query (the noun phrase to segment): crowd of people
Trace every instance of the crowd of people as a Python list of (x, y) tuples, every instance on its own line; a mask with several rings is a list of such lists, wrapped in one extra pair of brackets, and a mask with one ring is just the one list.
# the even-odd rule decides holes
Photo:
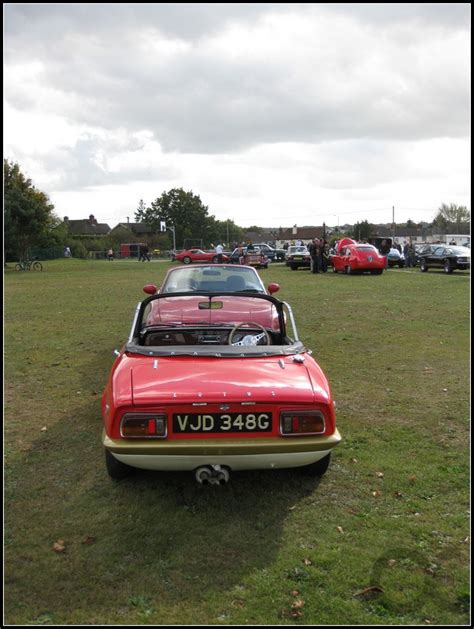
[(311, 273), (327, 272), (329, 261), (330, 251), (328, 242), (324, 239), (321, 239), (314, 237), (308, 248), (311, 258)]

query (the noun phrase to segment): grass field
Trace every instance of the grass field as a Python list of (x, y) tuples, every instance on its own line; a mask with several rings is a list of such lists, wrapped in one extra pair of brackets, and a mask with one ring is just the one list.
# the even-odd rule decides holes
[(114, 355), (128, 337), (134, 308), (144, 296), (142, 285), (160, 281), (170, 262), (84, 261), (71, 259), (43, 262), (43, 273), (5, 271), (4, 355), (5, 429), (5, 568), (4, 621), (8, 624), (308, 624), (469, 624), (469, 483), (470, 275), (395, 269), (378, 276), (315, 275), (277, 265), (260, 272), (264, 280), (282, 284), (277, 296), (292, 304), (300, 335), (328, 376), (337, 404), (339, 430), (343, 438), (326, 475), (319, 481), (290, 470), (235, 473), (226, 487), (199, 487), (192, 475), (144, 472), (116, 484), (105, 472), (101, 442), (100, 398)]

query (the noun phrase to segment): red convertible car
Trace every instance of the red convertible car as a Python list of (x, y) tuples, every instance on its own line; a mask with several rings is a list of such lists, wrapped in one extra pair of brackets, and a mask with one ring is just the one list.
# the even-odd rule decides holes
[[(185, 264), (190, 264), (196, 262), (212, 262), (217, 263), (218, 257), (215, 252), (207, 252), (200, 249), (190, 249), (188, 250), (184, 250), (180, 252), (175, 254), (175, 260), (182, 262)], [(222, 254), (222, 262), (229, 262), (230, 258), (226, 254)]]
[(349, 238), (344, 238), (336, 245), (336, 253), (331, 258), (332, 265), (334, 273), (341, 272), (349, 274), (359, 274), (365, 272), (369, 272), (374, 275), (380, 275), (386, 267), (386, 257), (381, 255), (377, 249), (373, 245), (357, 242)]
[[(323, 475), (329, 464), (331, 452), (341, 438), (336, 426), (335, 406), (327, 379), (309, 351), (299, 339), (290, 306), (271, 295), (256, 292), (192, 289), (170, 292), (148, 285), (145, 292), (155, 292), (138, 304), (128, 341), (116, 358), (102, 398), (103, 442), (108, 473), (114, 479), (123, 478), (135, 468), (169, 471), (176, 470), (192, 471), (200, 484), (225, 484), (233, 472), (252, 469), (301, 467), (318, 476)], [(291, 323), (291, 336), (285, 325)]]

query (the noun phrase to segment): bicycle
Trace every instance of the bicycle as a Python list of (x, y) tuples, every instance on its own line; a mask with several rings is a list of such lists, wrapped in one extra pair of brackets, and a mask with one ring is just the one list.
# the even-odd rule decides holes
[(41, 263), (37, 260), (20, 260), (18, 264), (16, 264), (15, 269), (19, 271), (31, 271), (29, 270), (38, 271), (42, 271), (43, 267)]

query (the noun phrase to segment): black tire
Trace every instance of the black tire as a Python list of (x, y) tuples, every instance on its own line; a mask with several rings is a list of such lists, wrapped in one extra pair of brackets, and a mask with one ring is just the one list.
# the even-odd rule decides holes
[(43, 266), (42, 265), (39, 261), (35, 261), (32, 265), (32, 270), (35, 271), (41, 271), (43, 270)]
[(189, 256), (185, 256), (183, 259), (183, 263), (186, 264), (190, 264), (192, 261), (190, 257)]
[(289, 265), (291, 269), (291, 270), (296, 271), (298, 267), (293, 265)]
[(306, 475), (321, 477), (325, 474), (329, 466), (331, 458), (331, 452), (323, 458), (313, 464), (307, 465), (301, 468), (301, 471)]
[(16, 264), (15, 266), (15, 270), (19, 271), (23, 270), (21, 265), (20, 264)]
[(420, 261), (420, 268), (421, 272), (428, 272), (428, 268), (425, 260), (423, 259), (421, 260)]
[(218, 256), (214, 256), (212, 259), (212, 263), (217, 264), (218, 262)]
[(121, 462), (117, 459), (107, 450), (105, 450), (105, 454), (106, 468), (109, 475), (112, 479), (116, 480), (120, 480), (130, 475), (134, 472), (134, 468), (131, 467)]
[(450, 261), (448, 260), (447, 259), (444, 263), (444, 272), (448, 274), (449, 274), (453, 273), (454, 269), (452, 266)]

